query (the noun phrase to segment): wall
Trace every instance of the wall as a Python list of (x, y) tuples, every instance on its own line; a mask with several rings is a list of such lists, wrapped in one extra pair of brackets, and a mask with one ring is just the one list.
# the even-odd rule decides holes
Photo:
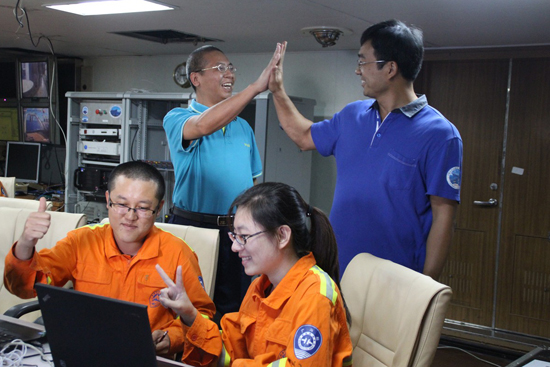
[[(317, 52), (287, 52), (284, 66), (286, 91), (290, 95), (316, 99), (315, 114), (317, 120), (321, 120), (332, 115), (342, 109), (347, 103), (363, 98), (359, 78), (354, 71), (357, 60), (356, 51), (321, 51)], [(88, 58), (84, 60), (85, 69), (92, 80), (87, 83), (92, 87), (87, 91), (106, 92), (118, 92), (132, 90), (146, 90), (152, 92), (190, 92), (190, 89), (182, 89), (174, 83), (172, 77), (175, 66), (186, 60), (187, 55), (165, 56), (115, 57)], [(314, 152), (312, 166), (311, 204), (329, 213), (331, 208), (336, 176), (336, 169), (333, 157), (325, 158)], [(235, 91), (240, 91), (257, 78), (270, 60), (271, 53), (257, 53), (255, 54), (227, 54), (228, 58), (237, 67)]]

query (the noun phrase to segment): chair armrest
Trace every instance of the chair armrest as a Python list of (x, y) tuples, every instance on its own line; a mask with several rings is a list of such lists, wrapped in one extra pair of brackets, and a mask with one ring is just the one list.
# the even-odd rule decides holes
[(6, 311), (5, 310), (4, 315), (9, 316), (16, 318), (20, 318), (21, 316), (31, 312), (39, 310), (40, 308), (38, 300), (34, 300), (32, 301), (31, 301), (20, 304), (13, 306)]

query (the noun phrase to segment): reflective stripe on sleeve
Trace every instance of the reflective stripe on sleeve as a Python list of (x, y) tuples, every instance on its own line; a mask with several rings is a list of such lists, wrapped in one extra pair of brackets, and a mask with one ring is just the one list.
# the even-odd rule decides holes
[(280, 359), (269, 364), (268, 367), (281, 367), (286, 365), (287, 360), (286, 356), (285, 358)]
[(343, 367), (352, 366), (353, 362), (352, 360), (352, 356), (350, 354), (350, 356), (344, 359), (342, 365)]
[(336, 286), (334, 282), (328, 274), (316, 265), (309, 270), (311, 270), (320, 277), (321, 285), (320, 293), (325, 296), (332, 301), (333, 305), (337, 304), (336, 303), (337, 297)]

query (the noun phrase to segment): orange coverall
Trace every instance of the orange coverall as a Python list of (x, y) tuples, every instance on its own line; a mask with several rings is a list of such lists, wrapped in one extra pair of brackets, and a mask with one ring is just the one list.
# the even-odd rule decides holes
[(252, 283), (238, 313), (225, 314), (221, 321), (222, 330), (221, 335), (215, 323), (198, 315), (187, 331), (183, 357), (183, 362), (196, 366), (207, 366), (220, 358), (218, 365), (245, 366), (351, 366), (352, 347), (345, 315), (342, 299), (337, 286), (325, 272), (317, 266), (313, 255), (309, 254), (298, 261), (269, 296), (265, 297), (265, 291), (271, 284), (266, 276), (262, 275)]
[(75, 290), (137, 303), (148, 306), (148, 314), (152, 330), (160, 329), (168, 332), (170, 340), (170, 354), (182, 351), (185, 331), (175, 313), (161, 305), (158, 299), (161, 289), (167, 287), (154, 268), (157, 263), (175, 280), (176, 269), (178, 265), (182, 266), (183, 281), (193, 304), (202, 315), (212, 318), (215, 313), (215, 306), (201, 285), (202, 277), (196, 254), (183, 240), (154, 226), (137, 254), (133, 257), (121, 253), (116, 244), (110, 224), (99, 224), (79, 228), (68, 233), (67, 237), (59, 241), (54, 247), (35, 252), (31, 259), (24, 261), (17, 259), (13, 253), (14, 245), (5, 260), (4, 284), (10, 292), (22, 298), (31, 298), (36, 296), (34, 289), (35, 282), (48, 283), (57, 286), (63, 286), (69, 281), (73, 282)]

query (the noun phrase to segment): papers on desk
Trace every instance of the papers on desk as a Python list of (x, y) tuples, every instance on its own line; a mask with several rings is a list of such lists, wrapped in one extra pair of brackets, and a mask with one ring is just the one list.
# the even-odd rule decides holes
[(530, 362), (527, 364), (523, 366), (525, 367), (550, 367), (550, 362), (546, 361), (536, 360), (534, 360)]

